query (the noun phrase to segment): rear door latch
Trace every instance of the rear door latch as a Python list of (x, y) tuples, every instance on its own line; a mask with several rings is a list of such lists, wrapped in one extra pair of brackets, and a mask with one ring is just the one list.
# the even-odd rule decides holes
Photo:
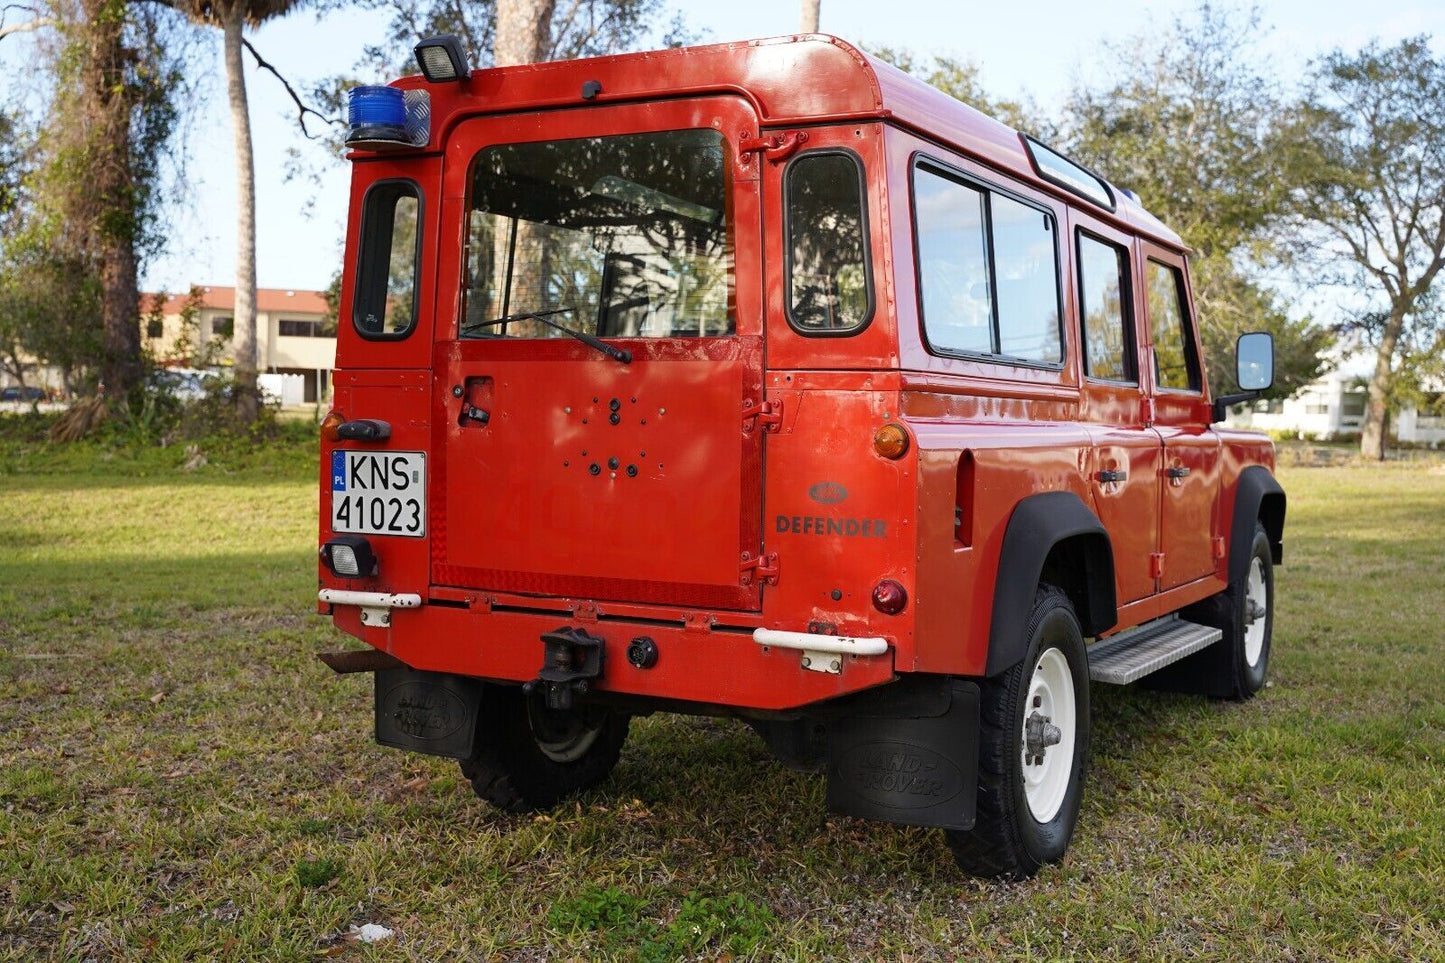
[(776, 553), (762, 554), (755, 556), (748, 552), (743, 552), (740, 564), (740, 585), (750, 585), (755, 578), (760, 583), (776, 585), (778, 580), (779, 572), (778, 557)]

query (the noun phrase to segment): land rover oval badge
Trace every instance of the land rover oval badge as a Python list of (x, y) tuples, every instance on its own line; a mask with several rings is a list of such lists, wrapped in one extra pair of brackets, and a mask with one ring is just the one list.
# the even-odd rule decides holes
[(386, 694), (393, 724), (401, 732), (416, 740), (444, 740), (455, 733), (467, 719), (466, 707), (457, 695), (440, 686), (412, 680), (397, 686)]
[(895, 742), (875, 742), (850, 747), (838, 764), (849, 786), (868, 802), (882, 810), (905, 810), (939, 806), (951, 800), (963, 791), (965, 784), (963, 774), (952, 761), (924, 746)]
[(835, 504), (847, 500), (848, 492), (842, 485), (828, 481), (821, 481), (811, 486), (809, 490), (809, 497), (816, 502), (823, 504)]

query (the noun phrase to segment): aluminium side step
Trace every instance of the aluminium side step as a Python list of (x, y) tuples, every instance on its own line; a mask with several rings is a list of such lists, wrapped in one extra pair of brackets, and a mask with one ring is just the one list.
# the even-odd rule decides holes
[(1205, 648), (1222, 638), (1221, 630), (1183, 620), (1175, 614), (1125, 631), (1087, 647), (1091, 681), (1113, 684), (1128, 684)]

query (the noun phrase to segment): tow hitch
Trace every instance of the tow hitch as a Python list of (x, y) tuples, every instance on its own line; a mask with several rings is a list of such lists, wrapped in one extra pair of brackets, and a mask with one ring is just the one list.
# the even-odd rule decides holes
[(576, 696), (584, 695), (589, 690), (590, 680), (601, 677), (605, 642), (602, 638), (590, 635), (584, 629), (563, 627), (540, 636), (544, 646), (544, 662), (537, 678), (524, 684), (523, 689), (530, 695), (541, 687), (547, 708), (559, 711), (572, 710)]

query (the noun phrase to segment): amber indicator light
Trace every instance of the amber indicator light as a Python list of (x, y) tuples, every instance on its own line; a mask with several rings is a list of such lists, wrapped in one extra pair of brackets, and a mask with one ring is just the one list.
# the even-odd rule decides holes
[(872, 600), (875, 607), (884, 614), (895, 615), (902, 611), (907, 605), (907, 592), (901, 584), (893, 580), (885, 579), (876, 586), (872, 593)]
[(327, 414), (321, 423), (320, 428), (321, 436), (328, 441), (335, 442), (339, 440), (338, 430), (345, 421), (345, 416), (333, 408)]
[(888, 423), (879, 428), (875, 434), (873, 441), (875, 449), (879, 454), (886, 458), (895, 459), (901, 458), (909, 449), (909, 435), (903, 427), (894, 423)]

